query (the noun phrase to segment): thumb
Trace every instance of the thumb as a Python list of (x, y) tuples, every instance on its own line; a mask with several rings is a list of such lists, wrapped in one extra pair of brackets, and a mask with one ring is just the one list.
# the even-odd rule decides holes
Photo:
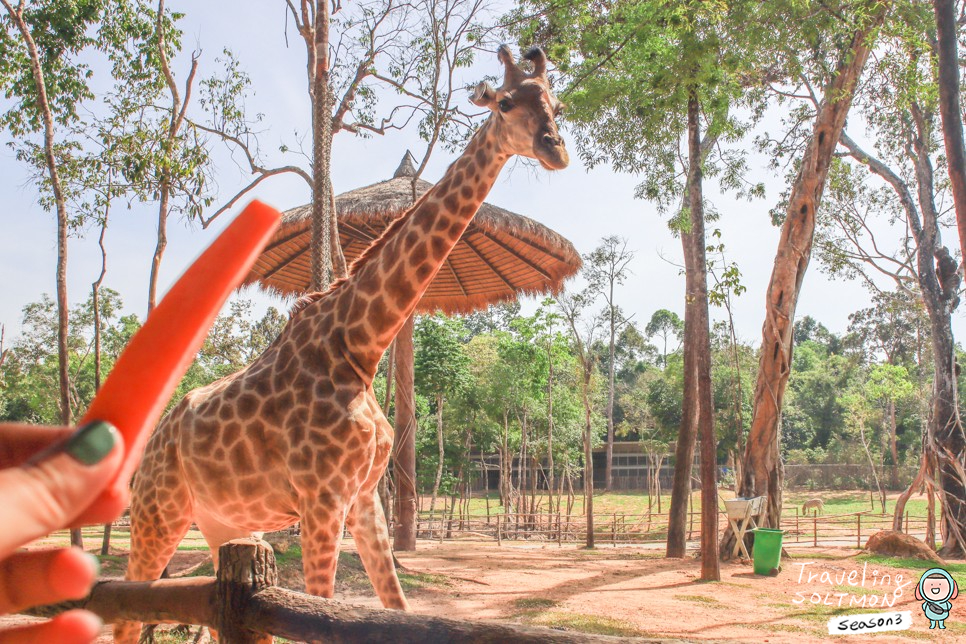
[(87, 508), (91, 503), (114, 479), (123, 458), (123, 441), (115, 428), (106, 422), (95, 421), (79, 428), (69, 438), (36, 455), (24, 465), (0, 471), (0, 498), (4, 499), (0, 514), (0, 559), (22, 545), (67, 526)]

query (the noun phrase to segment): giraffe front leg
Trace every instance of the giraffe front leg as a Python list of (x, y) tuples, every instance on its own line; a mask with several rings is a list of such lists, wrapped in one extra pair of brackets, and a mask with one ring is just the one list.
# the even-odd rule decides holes
[(378, 596), (386, 608), (410, 610), (400, 584), (394, 565), (387, 524), (381, 504), (376, 490), (360, 493), (355, 504), (350, 508), (347, 519), (347, 525), (356, 543), (363, 564)]
[(324, 598), (332, 598), (334, 593), (334, 583), (345, 518), (346, 509), (344, 503), (334, 501), (331, 495), (325, 494), (319, 498), (301, 504), (300, 516), (301, 522), (301, 542), (306, 592)]

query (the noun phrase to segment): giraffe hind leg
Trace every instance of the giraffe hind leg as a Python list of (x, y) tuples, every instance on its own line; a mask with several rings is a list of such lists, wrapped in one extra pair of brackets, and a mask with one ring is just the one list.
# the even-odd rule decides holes
[(409, 610), (408, 604), (400, 584), (394, 565), (387, 524), (382, 507), (377, 495), (377, 490), (370, 492), (362, 492), (348, 513), (347, 525), (354, 539), (368, 576), (378, 596), (386, 608)]

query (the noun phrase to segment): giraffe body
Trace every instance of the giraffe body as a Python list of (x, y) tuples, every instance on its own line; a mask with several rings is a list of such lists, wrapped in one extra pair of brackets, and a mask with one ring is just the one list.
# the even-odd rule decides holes
[[(505, 162), (515, 153), (533, 157), (550, 169), (566, 167), (568, 157), (553, 120), (561, 107), (549, 90), (543, 53), (532, 49), (533, 74), (517, 68), (508, 49), (501, 47), (499, 56), (507, 71), (500, 91), (480, 83), (471, 101), (494, 112), (440, 181), (390, 227), (354, 264), (349, 277), (334, 284), (327, 292), (309, 295), (297, 304), (287, 325), (267, 350), (245, 369), (189, 393), (162, 421), (150, 440), (134, 482), (131, 509), (132, 541), (127, 580), (158, 579), (193, 520), (197, 524), (212, 551), (216, 567), (218, 547), (226, 541), (256, 532), (279, 530), (301, 521), (304, 580), (308, 593), (331, 598), (343, 526), (351, 532), (368, 575), (384, 607), (402, 609), (408, 607), (394, 569), (387, 525), (375, 490), (390, 458), (394, 434), (373, 393), (372, 382), (381, 356), (413, 310), (488, 193)], [(115, 628), (116, 641), (136, 642), (140, 625), (125, 622)]]

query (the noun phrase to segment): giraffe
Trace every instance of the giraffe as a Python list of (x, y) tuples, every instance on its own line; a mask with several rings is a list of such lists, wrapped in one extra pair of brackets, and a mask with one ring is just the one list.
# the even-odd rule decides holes
[[(506, 162), (515, 154), (533, 158), (548, 170), (563, 169), (570, 161), (555, 122), (563, 106), (550, 91), (544, 52), (535, 47), (524, 55), (533, 64), (531, 73), (519, 67), (505, 44), (497, 52), (504, 69), (504, 84), (497, 90), (484, 81), (476, 86), (469, 100), (492, 112), (439, 182), (392, 224), (353, 265), (348, 277), (297, 302), (281, 335), (247, 368), (187, 394), (161, 422), (150, 439), (133, 485), (131, 509), (131, 551), (126, 580), (157, 580), (193, 520), (210, 546), (216, 567), (218, 546), (232, 539), (287, 528), (300, 520), (306, 592), (331, 598), (343, 526), (348, 527), (378, 597), (386, 608), (409, 609), (393, 565), (387, 524), (376, 492), (389, 459), (394, 436), (371, 386), (381, 356), (407, 319), (479, 208)], [(136, 642), (140, 625), (128, 622), (115, 627), (116, 642)]]

